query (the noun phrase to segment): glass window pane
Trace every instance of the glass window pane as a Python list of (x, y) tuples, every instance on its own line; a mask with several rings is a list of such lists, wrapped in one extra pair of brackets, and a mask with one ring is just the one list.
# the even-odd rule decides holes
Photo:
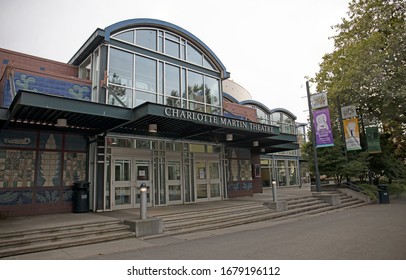
[(109, 82), (118, 85), (126, 86), (130, 87), (134, 84), (132, 83), (133, 77), (133, 55), (129, 53), (112, 48), (110, 49), (109, 70)]
[(220, 184), (216, 183), (217, 184), (210, 184), (210, 197), (212, 198), (216, 197), (220, 197)]
[(202, 54), (195, 48), (191, 45), (189, 43), (187, 46), (187, 53), (186, 60), (192, 63), (199, 64), (197, 65), (202, 65)]
[(220, 115), (221, 109), (220, 111), (220, 107), (206, 106), (206, 112), (211, 114)]
[(131, 189), (127, 187), (116, 187), (115, 190), (115, 205), (117, 206), (122, 205), (131, 204)]
[(207, 192), (207, 184), (197, 184), (196, 189), (196, 193), (198, 194), (196, 194), (198, 199), (203, 198), (207, 198), (208, 193)]
[(158, 81), (158, 93), (160, 93), (162, 94), (164, 90), (164, 64), (161, 62), (159, 62), (159, 66)]
[(219, 81), (216, 79), (210, 77), (206, 77), (206, 84), (205, 88), (206, 94), (205, 92), (206, 98), (206, 103), (208, 104), (220, 106), (220, 98)]
[(166, 38), (171, 39), (171, 40), (179, 42), (179, 37), (175, 35), (168, 33), (165, 34)]
[(151, 59), (140, 56), (136, 56), (135, 63), (136, 63), (135, 68), (135, 88), (138, 89), (149, 91), (156, 92), (157, 85), (156, 70), (157, 70), (156, 61)]
[(165, 68), (165, 95), (167, 96), (176, 97), (180, 97), (180, 69), (181, 68), (170, 65), (167, 64)]
[(180, 180), (180, 162), (176, 161), (170, 161), (168, 164), (168, 180)]
[(210, 162), (209, 165), (210, 179), (220, 179), (219, 168), (219, 163), (217, 162)]
[(180, 47), (179, 43), (171, 41), (171, 40), (166, 39), (165, 42), (165, 53), (171, 56), (173, 56), (179, 58), (180, 54), (180, 50), (179, 47)]
[(269, 123), (268, 118), (268, 114), (266, 113), (261, 109), (257, 107), (253, 107), (256, 109), (257, 113), (257, 121), (261, 123), (265, 123), (265, 124)]
[(108, 104), (124, 107), (132, 108), (132, 90), (117, 86), (111, 85), (109, 87), (109, 93)]
[(168, 186), (169, 196), (169, 201), (176, 201), (181, 200), (181, 185), (170, 185)]
[(189, 100), (193, 101), (204, 102), (203, 85), (203, 75), (199, 74), (189, 71), (188, 74), (188, 94)]
[(181, 108), (181, 104), (182, 104), (180, 99), (179, 98), (175, 98), (167, 97), (165, 99), (165, 105), (167, 105), (173, 107)]
[(189, 102), (189, 109), (192, 110), (201, 112), (205, 112), (205, 106), (202, 104), (191, 102)]
[(204, 153), (205, 151), (205, 145), (201, 144), (191, 144), (189, 145), (190, 149), (190, 152), (195, 153)]
[(136, 44), (150, 49), (155, 50), (157, 49), (157, 42), (156, 31), (154, 30), (136, 30)]
[(160, 36), (158, 39), (159, 40), (158, 43), (158, 51), (162, 53), (163, 52), (163, 48), (164, 42), (163, 44), (164, 40), (163, 42), (163, 37)]
[(216, 70), (212, 63), (207, 59), (209, 58), (204, 57), (203, 64), (204, 67), (214, 70)]
[(298, 177), (297, 166), (297, 162), (295, 161), (288, 161), (289, 175), (289, 185), (298, 185)]
[(128, 181), (130, 180), (131, 162), (130, 160), (116, 160), (115, 163), (115, 181)]
[(140, 105), (146, 102), (156, 103), (156, 101), (157, 95), (154, 93), (149, 93), (141, 91), (136, 91), (135, 98), (135, 103), (134, 105), (135, 107)]
[(124, 32), (117, 35), (115, 35), (112, 37), (119, 39), (133, 44), (134, 42), (134, 31), (132, 30), (130, 31)]
[(187, 96), (186, 91), (187, 87), (186, 78), (186, 69), (182, 69), (182, 98), (185, 98), (186, 100)]

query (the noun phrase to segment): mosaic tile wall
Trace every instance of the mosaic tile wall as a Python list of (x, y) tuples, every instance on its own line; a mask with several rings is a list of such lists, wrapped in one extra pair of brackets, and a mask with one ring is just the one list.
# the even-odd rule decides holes
[[(12, 205), (54, 203), (67, 201), (71, 201), (72, 197), (72, 192), (71, 187), (75, 181), (84, 180), (86, 179), (87, 158), (86, 153), (86, 141), (82, 136), (47, 133), (16, 131), (2, 131), (0, 134), (0, 213), (3, 205)], [(64, 148), (62, 143), (68, 143)], [(77, 151), (66, 151), (72, 149)]]

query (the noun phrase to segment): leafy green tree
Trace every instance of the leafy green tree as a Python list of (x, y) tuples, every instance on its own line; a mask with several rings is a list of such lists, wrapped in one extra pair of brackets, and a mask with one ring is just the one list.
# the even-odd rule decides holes
[[(369, 166), (377, 176), (385, 175), (391, 178), (405, 176), (403, 170), (406, 157), (406, 20), (406, 2), (402, 0), (353, 0), (349, 4), (348, 16), (334, 27), (337, 33), (333, 38), (335, 48), (333, 52), (324, 56), (320, 68), (313, 81), (317, 83), (317, 90), (328, 92), (330, 108), (338, 108), (337, 101), (339, 97), (341, 105), (355, 105), (358, 110), (358, 114), (365, 126), (378, 125), (384, 137), (385, 143), (388, 147), (382, 150), (382, 155), (372, 155), (368, 158)], [(353, 159), (362, 162), (361, 157)], [(377, 163), (381, 160), (382, 165)], [(336, 115), (331, 117), (336, 119)]]

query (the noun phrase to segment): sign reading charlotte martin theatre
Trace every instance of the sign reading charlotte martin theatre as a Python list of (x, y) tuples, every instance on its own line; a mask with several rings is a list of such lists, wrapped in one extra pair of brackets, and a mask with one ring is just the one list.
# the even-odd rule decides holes
[(164, 108), (164, 115), (169, 117), (203, 123), (206, 124), (211, 124), (224, 127), (231, 128), (237, 128), (241, 129), (250, 130), (254, 132), (269, 133), (278, 133), (278, 128), (271, 126), (258, 123), (255, 123), (238, 119), (234, 119), (221, 116), (191, 111), (169, 107)]

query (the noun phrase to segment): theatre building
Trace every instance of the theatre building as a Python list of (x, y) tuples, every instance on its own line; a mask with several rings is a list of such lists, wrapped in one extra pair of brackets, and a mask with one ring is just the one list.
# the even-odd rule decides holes
[[(229, 80), (230, 74), (217, 56), (205, 43), (188, 31), (171, 23), (150, 19), (133, 19), (116, 23), (103, 29), (97, 29), (66, 64), (0, 48), (0, 216), (15, 216), (70, 212), (72, 208), (73, 183), (80, 181), (89, 182), (90, 211), (105, 211), (139, 207), (140, 199), (139, 186), (148, 186), (148, 205), (152, 207), (220, 200), (234, 197), (251, 195), (262, 190), (270, 180), (278, 180), (279, 184), (300, 185), (298, 156), (290, 158), (280, 154), (298, 150), (297, 132), (293, 115), (282, 109), (271, 110), (254, 100), (235, 83)], [(293, 176), (283, 176), (278, 166), (283, 160), (284, 172)], [(274, 164), (265, 165), (265, 160), (277, 160)]]

